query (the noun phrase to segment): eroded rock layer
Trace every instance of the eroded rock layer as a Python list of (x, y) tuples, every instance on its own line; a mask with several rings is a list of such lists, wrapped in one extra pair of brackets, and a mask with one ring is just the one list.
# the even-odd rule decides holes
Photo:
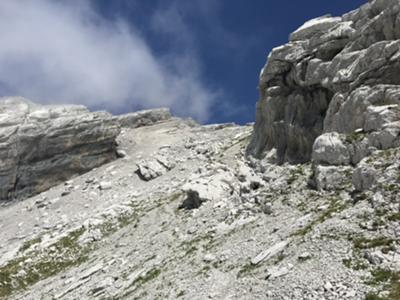
[(29, 196), (39, 193), (61, 182), (68, 180), (71, 176), (85, 172), (116, 158), (115, 147), (115, 139), (120, 131), (118, 123), (106, 112), (91, 113), (85, 107), (76, 105), (62, 106), (41, 106), (22, 98), (8, 98), (0, 100), (0, 201)]
[[(371, 152), (371, 148), (386, 149), (399, 146), (400, 120), (399, 106), (400, 98), (400, 4), (398, 0), (375, 0), (367, 3), (358, 9), (339, 17), (326, 16), (309, 21), (289, 36), (290, 40), (288, 44), (273, 49), (260, 75), (260, 99), (257, 104), (255, 131), (247, 152), (256, 157), (263, 157), (273, 149), (278, 162), (302, 163), (311, 159), (314, 140), (323, 133), (337, 132), (345, 135), (362, 134), (355, 144), (353, 140), (347, 142), (350, 153), (344, 153), (342, 158), (347, 162), (356, 163)], [(316, 149), (318, 158), (325, 156), (320, 149)]]
[(153, 109), (145, 110), (124, 114), (116, 117), (116, 118), (122, 127), (135, 128), (152, 125), (156, 123), (168, 120), (172, 118), (172, 116), (169, 109), (165, 108), (159, 108), (157, 109)]

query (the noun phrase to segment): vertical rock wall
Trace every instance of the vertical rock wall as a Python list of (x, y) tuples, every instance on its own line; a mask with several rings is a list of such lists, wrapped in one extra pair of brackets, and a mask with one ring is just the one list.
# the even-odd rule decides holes
[(400, 80), (400, 2), (396, 0), (374, 0), (367, 3), (358, 9), (339, 17), (324, 16), (307, 22), (292, 34), (288, 44), (273, 49), (260, 75), (260, 98), (257, 104), (256, 121), (252, 140), (247, 150), (249, 155), (261, 158), (273, 150), (278, 162), (302, 163), (311, 160), (314, 141), (323, 133), (336, 132), (346, 135), (352, 135), (356, 132), (364, 134), (367, 140), (360, 144), (350, 142), (349, 150), (353, 156), (349, 161), (357, 162), (368, 153), (371, 146), (378, 148), (396, 147), (399, 143), (400, 125), (399, 127)]

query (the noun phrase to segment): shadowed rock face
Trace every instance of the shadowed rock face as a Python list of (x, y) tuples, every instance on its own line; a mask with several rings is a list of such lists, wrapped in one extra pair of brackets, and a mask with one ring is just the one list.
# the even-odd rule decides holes
[(378, 116), (376, 106), (399, 104), (398, 90), (400, 81), (400, 2), (392, 0), (377, 0), (369, 2), (358, 9), (340, 17), (326, 16), (309, 21), (292, 34), (288, 44), (273, 49), (260, 75), (260, 98), (257, 104), (255, 130), (250, 144), (247, 150), (249, 154), (259, 158), (263, 157), (270, 151), (275, 149), (279, 163), (287, 162), (296, 163), (310, 161), (314, 141), (321, 134), (334, 131), (345, 134), (349, 134), (360, 128), (375, 132), (375, 141), (370, 143), (375, 146), (381, 144), (386, 148), (397, 145), (398, 141), (392, 139), (389, 146), (387, 140), (376, 142), (376, 135), (389, 135), (380, 133), (385, 130), (385, 124), (391, 123), (389, 136), (395, 131), (394, 127), (400, 129), (393, 118), (394, 113), (380, 121), (379, 130), (376, 125)]
[(91, 113), (85, 107), (73, 105), (65, 106), (45, 106), (37, 105), (23, 98), (7, 98), (0, 100), (0, 200), (8, 200), (30, 196), (43, 191), (61, 182), (68, 180), (71, 176), (85, 172), (99, 166), (116, 158), (116, 148), (115, 139), (120, 131), (118, 123), (106, 112)]

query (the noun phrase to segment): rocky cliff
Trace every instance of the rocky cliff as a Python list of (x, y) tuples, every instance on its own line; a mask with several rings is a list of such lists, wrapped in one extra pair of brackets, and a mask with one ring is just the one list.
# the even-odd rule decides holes
[[(273, 158), (278, 162), (300, 163), (309, 161), (313, 157), (317, 163), (338, 164), (356, 164), (375, 149), (386, 149), (399, 146), (400, 94), (400, 4), (398, 0), (374, 0), (367, 3), (358, 9), (339, 17), (324, 16), (307, 22), (291, 35), (289, 43), (273, 49), (260, 75), (260, 99), (257, 104), (255, 131), (248, 151), (252, 156)], [(336, 154), (329, 154), (332, 143), (336, 143)], [(316, 138), (324, 134), (315, 144)]]
[[(396, 75), (398, 60), (397, 36), (399, 13), (399, 1), (375, 0), (340, 18), (324, 17), (308, 22), (293, 34), (288, 45), (274, 49), (261, 75), (261, 92), (255, 128), (233, 124), (199, 125), (190, 120), (171, 118), (167, 110), (134, 113), (115, 117), (103, 113), (91, 114), (81, 107), (70, 107), (73, 118), (64, 110), (54, 118), (47, 117), (55, 108), (38, 107), (30, 103), (12, 100), (1, 115), (4, 131), (1, 135), (8, 144), (1, 144), (2, 165), (13, 166), (14, 153), (32, 153), (17, 166), (25, 168), (20, 176), (31, 166), (53, 166), (44, 158), (28, 160), (30, 156), (39, 155), (35, 147), (49, 151), (62, 146), (66, 153), (53, 155), (55, 162), (72, 156), (70, 149), (93, 149), (85, 143), (69, 147), (68, 134), (51, 143), (55, 125), (73, 124), (75, 133), (95, 120), (102, 124), (85, 141), (110, 131), (109, 152), (120, 152), (121, 159), (113, 160), (23, 201), (3, 203), (0, 208), (0, 299), (219, 299), (320, 300), (400, 300), (400, 158), (398, 105), (400, 93)], [(25, 142), (9, 143), (22, 134)], [(39, 125), (43, 133), (38, 140)], [(14, 133), (12, 125), (21, 128)], [(94, 149), (104, 149), (93, 143)]]
[(116, 149), (115, 138), (120, 133), (119, 125), (110, 114), (104, 112), (92, 113), (82, 106), (41, 106), (21, 98), (0, 99), (0, 201), (30, 196), (34, 195), (67, 180), (73, 176), (90, 170), (116, 158)]

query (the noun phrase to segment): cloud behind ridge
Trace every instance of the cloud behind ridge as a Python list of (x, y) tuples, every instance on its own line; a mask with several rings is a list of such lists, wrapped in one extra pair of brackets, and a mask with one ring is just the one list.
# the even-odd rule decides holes
[(206, 87), (202, 81), (198, 62), (195, 57), (190, 57), (190, 48), (186, 56), (181, 54), (169, 58), (168, 62), (154, 56), (151, 49), (139, 32), (123, 20), (109, 21), (98, 15), (88, 3), (83, 1), (62, 1), (40, 0), (36, 1), (14, 0), (12, 1), (0, 1), (0, 94), (12, 94), (19, 95), (44, 103), (78, 103), (93, 107), (101, 107), (114, 111), (127, 111), (138, 108), (164, 106), (172, 108), (176, 113), (193, 117), (200, 121), (206, 121), (210, 116), (210, 111), (218, 94)]

